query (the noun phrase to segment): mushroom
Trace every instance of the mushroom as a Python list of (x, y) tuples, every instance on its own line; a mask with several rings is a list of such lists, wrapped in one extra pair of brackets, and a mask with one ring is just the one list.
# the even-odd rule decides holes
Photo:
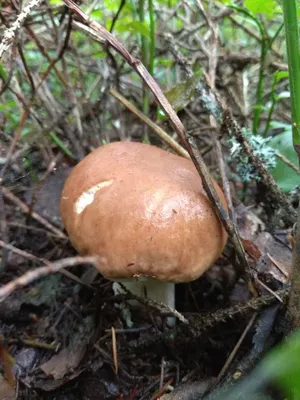
[[(115, 142), (100, 147), (93, 151), (74, 167), (64, 186), (60, 204), (63, 223), (74, 247), (82, 255), (98, 255), (98, 270), (107, 278), (117, 282), (122, 282), (129, 291), (138, 296), (147, 296), (172, 308), (175, 308), (175, 283), (193, 281), (202, 275), (221, 255), (227, 239), (227, 235), (215, 213), (202, 185), (202, 181), (192, 161), (170, 153), (152, 145), (132, 142)], [(227, 208), (224, 195), (217, 183), (212, 181), (223, 205)]]

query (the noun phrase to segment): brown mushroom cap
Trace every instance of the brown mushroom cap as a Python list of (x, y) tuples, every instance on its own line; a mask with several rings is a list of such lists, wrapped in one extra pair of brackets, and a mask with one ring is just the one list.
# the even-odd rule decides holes
[[(201, 179), (191, 161), (165, 151), (157, 147), (141, 143), (125, 142), (116, 142), (101, 147), (95, 150), (86, 157), (73, 169), (64, 186), (61, 201), (61, 216), (72, 243), (81, 255), (99, 255), (98, 269), (107, 278), (115, 280), (148, 277), (167, 282), (188, 282), (194, 280), (203, 274), (221, 254), (227, 239), (227, 235), (215, 214), (203, 188)], [(225, 197), (215, 181), (215, 188), (223, 204), (227, 208)]]

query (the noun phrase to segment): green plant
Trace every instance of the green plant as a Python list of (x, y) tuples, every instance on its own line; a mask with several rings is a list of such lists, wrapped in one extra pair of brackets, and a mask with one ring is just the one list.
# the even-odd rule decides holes
[[(231, 8), (242, 14), (255, 23), (259, 31), (260, 35), (261, 48), (260, 51), (260, 57), (259, 78), (256, 90), (256, 103), (254, 107), (254, 111), (252, 125), (253, 134), (257, 134), (260, 125), (261, 119), (261, 115), (264, 109), (263, 101), (264, 89), (265, 72), (266, 60), (267, 55), (273, 43), (278, 36), (283, 27), (281, 23), (271, 38), (269, 40), (269, 36), (260, 20), (253, 14), (249, 11), (243, 8), (234, 5), (230, 5), (230, 9)], [(260, 1), (261, 5), (263, 3)], [(255, 2), (258, 3), (258, 1)]]
[(271, 93), (271, 104), (269, 108), (267, 120), (263, 136), (266, 137), (270, 129), (270, 126), (275, 108), (276, 104), (282, 99), (286, 97), (290, 97), (290, 93), (288, 92), (281, 93), (277, 96), (276, 89), (276, 88), (278, 84), (282, 79), (287, 78), (288, 78), (289, 75), (287, 71), (276, 71), (273, 75), (273, 79)]
[[(279, 153), (284, 156), (292, 163), (296, 166), (297, 164), (297, 155), (294, 150), (293, 144), (292, 133), (292, 129), (290, 125), (272, 121), (270, 127), (274, 129), (278, 128), (284, 131), (269, 140), (269, 144), (274, 150), (277, 153)], [(299, 184), (300, 180), (299, 174), (293, 170), (286, 164), (281, 160), (277, 160), (276, 166), (271, 170), (273, 176), (282, 190), (286, 192), (290, 192)]]
[(300, 100), (300, 64), (299, 41), (299, 32), (297, 10), (297, 0), (283, 0), (283, 8), (285, 28), (288, 60), (290, 88), (291, 94), (291, 110), (292, 122), (293, 142), (295, 150), (298, 153), (299, 163), (300, 166), (300, 106), (299, 108)]
[(300, 362), (299, 358), (300, 346), (300, 331), (298, 330), (289, 338), (269, 353), (260, 363), (249, 376), (244, 378), (234, 389), (228, 390), (210, 398), (210, 400), (257, 400), (255, 399), (266, 400), (271, 398), (263, 393), (265, 388), (271, 384), (282, 391), (283, 395), (280, 397), (288, 396), (288, 400), (298, 400), (300, 397), (300, 382), (299, 378), (300, 372)]

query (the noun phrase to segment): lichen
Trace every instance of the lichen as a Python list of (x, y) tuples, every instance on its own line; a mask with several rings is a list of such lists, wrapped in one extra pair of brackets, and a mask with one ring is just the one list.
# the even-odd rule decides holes
[[(237, 167), (237, 172), (242, 182), (249, 182), (254, 179), (254, 180), (259, 181), (260, 177), (256, 170), (255, 166), (251, 162), (248, 157), (243, 151), (241, 144), (237, 142), (236, 138), (231, 137), (229, 140), (231, 160), (235, 162)], [(259, 135), (255, 135), (250, 131), (243, 128), (242, 132), (246, 138), (253, 150), (253, 154), (259, 158), (265, 165), (265, 167), (269, 170), (275, 167), (277, 162), (276, 155), (274, 149), (270, 147), (268, 143), (270, 142), (271, 138), (265, 138)]]

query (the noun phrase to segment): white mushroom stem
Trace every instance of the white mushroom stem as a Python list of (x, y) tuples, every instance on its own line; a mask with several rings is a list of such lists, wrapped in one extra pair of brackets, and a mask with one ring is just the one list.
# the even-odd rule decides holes
[[(163, 282), (156, 280), (152, 278), (148, 278), (144, 280), (129, 280), (119, 281), (128, 291), (137, 296), (144, 298), (148, 298), (164, 305), (172, 309), (175, 309), (175, 284), (168, 282)], [(113, 286), (115, 293), (124, 293), (121, 287), (116, 281)], [(168, 317), (167, 322), (170, 327), (175, 325), (175, 317)]]

